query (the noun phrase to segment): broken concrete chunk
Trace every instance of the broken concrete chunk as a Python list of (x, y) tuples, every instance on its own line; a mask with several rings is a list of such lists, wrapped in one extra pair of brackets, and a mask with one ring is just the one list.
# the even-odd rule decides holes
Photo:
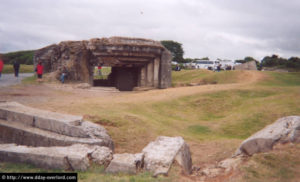
[(189, 147), (185, 142), (182, 147), (180, 149), (175, 158), (175, 159), (179, 164), (180, 165), (181, 165), (183, 169), (186, 174), (190, 174), (192, 170), (192, 162), (191, 155)]
[(108, 134), (106, 129), (100, 125), (98, 124), (93, 123), (88, 121), (83, 121), (81, 125), (82, 128), (85, 133), (89, 135), (90, 138), (101, 139), (105, 142), (105, 146), (108, 146), (113, 152), (114, 150), (114, 144), (111, 138)]
[(19, 123), (24, 125), (24, 127), (32, 127), (41, 129), (45, 130), (62, 135), (71, 137), (92, 139), (99, 140), (103, 141), (105, 146), (109, 146), (113, 151), (114, 145), (110, 137), (105, 129), (99, 125), (87, 121), (83, 121), (81, 116), (76, 116), (41, 110), (25, 106), (21, 104), (14, 102), (4, 102), (0, 104), (0, 118), (1, 118), (12, 123)]
[(3, 143), (15, 143), (19, 145), (38, 146), (68, 146), (74, 144), (86, 144), (102, 146), (106, 146), (110, 148), (114, 144), (110, 138), (103, 139), (99, 138), (82, 138), (66, 136), (37, 128), (32, 127), (28, 126), (15, 122), (11, 122), (0, 120), (0, 141)]
[(82, 145), (75, 145), (67, 147), (36, 147), (36, 148), (24, 146), (18, 146), (14, 144), (0, 144), (0, 157), (1, 161), (22, 163), (26, 163), (36, 165), (34, 166), (50, 169), (78, 170), (85, 170), (89, 167), (89, 162), (87, 156), (87, 151), (90, 150)]
[(135, 174), (142, 168), (143, 164), (143, 159), (144, 155), (142, 153), (136, 154), (131, 154), (125, 153), (123, 154), (115, 154), (113, 155), (113, 159), (109, 165), (106, 169), (106, 172), (109, 173), (122, 173)]
[(242, 143), (235, 153), (235, 157), (237, 155), (252, 155), (256, 153), (262, 152), (266, 152), (272, 149), (275, 144), (279, 142), (281, 143), (292, 142), (300, 142), (300, 116), (288, 116), (290, 117), (286, 117), (279, 119), (274, 123), (265, 127), (265, 128), (259, 131), (244, 141)]
[(190, 174), (191, 172), (192, 163), (190, 151), (188, 146), (184, 141), (182, 137), (171, 137), (159, 136), (154, 142), (150, 142), (143, 150), (144, 156), (144, 166), (146, 170), (153, 172), (155, 176), (161, 174), (167, 175), (168, 172), (171, 166), (175, 159), (183, 168), (185, 173)]
[(78, 137), (88, 137), (88, 135), (81, 129), (75, 126), (80, 126), (82, 121), (82, 116), (76, 116), (47, 111), (42, 110), (29, 107), (23, 105), (15, 102), (4, 102), (0, 104), (0, 117), (5, 120), (13, 122), (17, 122), (39, 128), (44, 129), (61, 134), (69, 136)]
[(113, 158), (113, 154), (112, 150), (111, 150), (107, 147), (102, 147), (96, 146), (94, 151), (92, 153), (91, 152), (89, 156), (91, 159), (95, 164), (105, 166), (105, 167), (109, 165), (109, 164)]
[[(110, 161), (112, 157), (111, 150), (106, 147), (92, 146), (88, 145), (76, 144), (71, 146), (63, 147), (36, 147), (18, 146), (14, 144), (0, 144), (0, 161), (23, 163), (33, 164), (38, 167), (49, 169), (79, 170), (84, 171), (90, 166), (90, 162), (96, 161), (99, 163), (105, 163)], [(89, 156), (93, 156), (92, 161), (89, 161)]]

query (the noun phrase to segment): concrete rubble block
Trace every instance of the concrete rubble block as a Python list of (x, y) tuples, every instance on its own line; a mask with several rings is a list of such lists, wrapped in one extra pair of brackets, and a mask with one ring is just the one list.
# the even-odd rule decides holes
[(113, 154), (112, 150), (107, 147), (103, 147), (95, 146), (95, 150), (91, 153), (90, 153), (89, 157), (92, 161), (93, 162), (98, 165), (101, 165), (107, 167), (110, 163), (113, 158)]
[(144, 167), (145, 169), (154, 173), (154, 176), (161, 174), (167, 175), (170, 168), (174, 161), (176, 161), (181, 165), (183, 169), (186, 174), (190, 174), (192, 169), (192, 161), (190, 151), (188, 146), (185, 142), (182, 137), (172, 137), (160, 136), (153, 142), (151, 142), (143, 149), (142, 154), (143, 152), (145, 156), (144, 159)]
[(37, 117), (39, 116), (35, 117), (35, 123), (34, 125), (35, 127), (50, 131), (61, 134), (69, 136), (76, 137), (88, 138), (89, 136), (90, 135), (86, 134), (82, 128), (78, 126), (74, 126), (69, 124), (63, 120), (62, 119), (58, 120), (55, 120), (51, 118), (49, 118)]
[(141, 153), (135, 154), (131, 154), (126, 153), (122, 154), (115, 154), (113, 155), (113, 159), (105, 171), (108, 173), (121, 173), (136, 174), (143, 166), (143, 161), (144, 155)]
[[(205, 178), (212, 178), (216, 177), (220, 175), (225, 175), (229, 173), (229, 172), (238, 168), (242, 162), (242, 157), (238, 156), (239, 157), (229, 158), (225, 159), (221, 161), (216, 164), (207, 166), (200, 170), (200, 175), (205, 176)], [(205, 181), (204, 179), (203, 181)]]
[(22, 123), (22, 124), (27, 125), (33, 126), (39, 128), (62, 134), (69, 136), (78, 137), (90, 137), (78, 126), (80, 126), (83, 118), (80, 116), (76, 116), (47, 111), (42, 110), (29, 107), (23, 105), (15, 102), (4, 102), (0, 103), (1, 117), (5, 120)]
[(1, 102), (0, 105), (0, 119), (2, 119), (13, 122), (18, 122), (22, 123), (26, 125), (32, 125), (33, 123), (33, 116), (32, 116), (25, 112), (21, 111), (19, 112), (14, 109), (19, 106), (21, 105), (15, 102)]
[(226, 173), (232, 170), (234, 170), (238, 168), (238, 167), (242, 162), (242, 158), (240, 157), (235, 157), (233, 158), (228, 158), (221, 161), (217, 164), (217, 167), (225, 169), (225, 171)]
[(26, 125), (32, 126), (33, 125), (34, 117), (31, 115), (26, 114), (28, 113), (23, 113), (21, 112), (17, 113), (13, 111), (7, 111), (7, 116), (6, 120), (12, 122), (17, 122), (22, 123)]
[(32, 127), (24, 125), (19, 123), (0, 120), (0, 141), (3, 143), (15, 143), (19, 145), (38, 146), (68, 146), (74, 144), (85, 144), (103, 146), (107, 146), (113, 150), (113, 141), (109, 138), (104, 139), (98, 138), (84, 138), (72, 137), (59, 134), (37, 128)]
[(53, 169), (76, 170), (86, 170), (89, 166), (89, 161), (87, 157), (87, 153), (90, 149), (87, 148), (83, 145), (75, 145), (67, 147), (36, 147), (18, 146), (14, 144), (0, 144), (0, 157), (1, 161), (9, 162), (24, 163), (35, 165), (35, 166), (48, 169)]
[(3, 119), (8, 121), (21, 123), (25, 125), (34, 127), (60, 134), (72, 137), (102, 139), (106, 144), (108, 146), (112, 149), (114, 148), (113, 143), (110, 137), (105, 129), (99, 125), (93, 123), (88, 121), (83, 121), (83, 117), (57, 113), (55, 112), (51, 112), (33, 108), (25, 106), (21, 104), (14, 102), (4, 102), (0, 104), (0, 117)]
[[(99, 163), (105, 163), (110, 161), (112, 157), (111, 150), (106, 147), (92, 146), (88, 145), (76, 144), (71, 146), (65, 147), (36, 147), (18, 146), (14, 144), (0, 144), (0, 159), (1, 161), (31, 164), (41, 168), (52, 169), (77, 170), (83, 171), (89, 168), (91, 162), (97, 161), (99, 165)], [(91, 159), (92, 161), (88, 157), (93, 156)], [(98, 153), (95, 156), (94, 153)]]
[(89, 135), (90, 138), (101, 139), (105, 142), (105, 146), (107, 146), (114, 151), (114, 144), (111, 138), (108, 134), (106, 129), (100, 125), (92, 122), (87, 121), (83, 121), (81, 125), (82, 128), (85, 133)]
[(273, 146), (278, 142), (282, 143), (291, 142), (300, 142), (300, 116), (287, 116), (289, 117), (284, 117), (279, 119), (274, 123), (265, 127), (265, 128), (259, 131), (242, 142), (242, 143), (235, 153), (235, 157), (237, 155), (250, 155), (250, 156), (256, 153), (262, 152), (266, 152), (272, 150)]

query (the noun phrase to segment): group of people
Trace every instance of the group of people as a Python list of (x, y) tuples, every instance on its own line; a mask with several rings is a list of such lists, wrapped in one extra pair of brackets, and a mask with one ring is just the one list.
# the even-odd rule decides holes
[[(37, 77), (37, 81), (40, 82), (42, 81), (42, 78), (44, 70), (44, 66), (43, 66), (41, 61), (40, 60), (35, 68), (35, 70)], [(14, 74), (16, 78), (17, 77), (19, 76), (20, 64), (19, 62), (15, 61), (13, 65), (14, 70)], [(65, 82), (66, 74), (67, 76), (67, 71), (66, 67), (63, 67), (63, 68), (60, 78), (61, 83), (63, 83)], [(0, 78), (1, 80), (2, 73), (4, 66), (4, 61), (3, 61), (0, 53)]]
[[(38, 81), (41, 82), (42, 80), (43, 72), (44, 68), (40, 60), (39, 63), (37, 65), (35, 70), (37, 75)], [(67, 70), (65, 66), (64, 66), (61, 73), (60, 79), (61, 83), (64, 83), (65, 81), (65, 79), (67, 75)]]
[[(18, 77), (19, 75), (20, 64), (16, 61), (15, 61), (13, 65), (15, 77)], [(3, 61), (0, 53), (0, 78), (1, 80), (2, 73), (4, 66), (4, 61)]]

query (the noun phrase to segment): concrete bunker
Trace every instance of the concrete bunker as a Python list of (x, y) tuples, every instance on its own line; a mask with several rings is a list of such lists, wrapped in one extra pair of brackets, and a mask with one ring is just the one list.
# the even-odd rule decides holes
[[(136, 87), (159, 88), (167, 88), (171, 86), (171, 55), (169, 51), (158, 42), (153, 40), (136, 38), (116, 37), (109, 38), (97, 38), (86, 41), (66, 41), (40, 49), (35, 52), (34, 61), (36, 65), (40, 60), (44, 66), (45, 72), (50, 72), (52, 76), (58, 79), (64, 68), (67, 70), (67, 81), (76, 82), (85, 82), (92, 85), (111, 86), (118, 88), (120, 90), (131, 90)], [(111, 67), (111, 72), (106, 80), (94, 80), (94, 67), (100, 64)]]

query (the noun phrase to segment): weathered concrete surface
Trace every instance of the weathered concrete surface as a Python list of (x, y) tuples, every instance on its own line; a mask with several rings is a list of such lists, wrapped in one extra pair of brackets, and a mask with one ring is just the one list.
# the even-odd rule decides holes
[(242, 155), (240, 154), (248, 155), (252, 155), (256, 153), (262, 152), (266, 152), (272, 149), (275, 144), (279, 142), (281, 143), (292, 142), (300, 142), (300, 116), (288, 116), (290, 117), (286, 117), (279, 119), (274, 123), (265, 127), (265, 128), (259, 131), (244, 141), (242, 143), (235, 153), (235, 155)]
[[(36, 51), (34, 57), (34, 63), (37, 64), (40, 60), (44, 66), (45, 72), (52, 72), (54, 77), (59, 78), (64, 69), (67, 71), (66, 81), (78, 81), (93, 84), (93, 78), (94, 66), (101, 64), (104, 66), (112, 66), (112, 76), (109, 76), (109, 82), (114, 84), (124, 77), (124, 73), (120, 71), (114, 72), (114, 68), (127, 69), (131, 69), (134, 75), (132, 77), (133, 87), (137, 86), (141, 87), (146, 86), (153, 86), (156, 88), (166, 88), (171, 86), (171, 54), (160, 42), (147, 39), (122, 37), (112, 37), (108, 38), (96, 38), (88, 40), (78, 41), (64, 41), (56, 45), (51, 45)], [(145, 72), (145, 68), (149, 68), (146, 75)], [(122, 89), (122, 87), (117, 89)]]
[[(91, 161), (100, 161), (97, 163), (107, 163), (101, 161), (105, 161), (110, 160), (111, 156), (111, 151), (107, 148), (96, 146), (90, 146), (82, 145), (78, 144), (66, 147), (36, 147), (18, 146), (14, 144), (0, 144), (0, 161), (10, 162), (25, 163), (32, 164), (39, 167), (50, 169), (78, 170), (86, 170), (90, 165), (89, 157), (92, 156)], [(92, 155), (96, 152), (102, 155)], [(105, 157), (110, 157), (108, 159)]]
[(257, 70), (256, 62), (254, 61), (249, 61), (251, 62), (242, 63), (244, 64), (235, 65), (234, 68), (236, 70)]
[(57, 133), (62, 134), (69, 136), (80, 137), (89, 137), (83, 130), (75, 126), (80, 126), (82, 121), (82, 117), (64, 114), (37, 109), (25, 106), (21, 104), (14, 102), (4, 102), (0, 104), (0, 119), (2, 119), (13, 122), (18, 122), (27, 125), (47, 130)]
[(142, 153), (136, 154), (131, 154), (126, 153), (122, 154), (115, 154), (113, 155), (113, 159), (105, 171), (108, 173), (121, 173), (136, 174), (143, 166), (143, 160), (144, 156)]
[[(98, 143), (110, 147), (113, 151), (114, 147), (113, 142), (105, 129), (99, 125), (87, 121), (83, 121), (81, 116), (76, 116), (46, 111), (25, 106), (18, 103), (12, 102), (4, 102), (0, 104), (0, 119), (6, 120), (10, 123), (3, 124), (3, 126), (0, 122), (0, 130), (4, 128), (9, 130), (5, 132), (7, 136), (13, 136), (10, 142), (14, 142), (19, 144), (31, 145), (25, 143), (36, 143), (32, 146), (40, 146), (40, 142), (33, 138), (29, 139), (34, 136), (39, 136), (40, 140), (42, 138), (48, 141), (45, 146), (52, 146), (48, 143), (54, 144), (58, 142), (61, 146), (62, 143), (69, 143), (75, 139), (71, 138), (74, 137), (79, 141), (84, 141), (86, 144), (91, 142), (95, 144)], [(13, 140), (15, 132), (19, 133), (25, 133), (29, 141), (28, 141), (21, 137), (15, 140)], [(54, 135), (47, 135), (46, 132), (41, 131), (32, 129), (35, 128), (52, 132)], [(16, 125), (12, 123), (18, 123), (28, 127), (24, 127)], [(6, 137), (2, 132), (1, 136), (2, 140)], [(56, 134), (61, 134), (59, 135), (55, 135)], [(22, 142), (20, 143), (20, 139)], [(63, 139), (66, 138), (67, 140)]]
[(15, 143), (20, 145), (37, 146), (65, 146), (74, 144), (78, 143), (94, 145), (105, 146), (110, 147), (113, 151), (113, 144), (111, 140), (105, 140), (98, 138), (84, 138), (72, 137), (59, 134), (37, 128), (34, 128), (29, 126), (23, 125), (19, 123), (0, 120), (0, 141), (3, 143)]
[(89, 157), (91, 160), (93, 162), (98, 165), (101, 165), (107, 167), (110, 163), (113, 158), (113, 154), (112, 150), (107, 147), (102, 147), (104, 146), (98, 147), (100, 146), (95, 147), (94, 145), (95, 150), (91, 153), (89, 153)]
[(161, 174), (162, 174), (166, 175), (168, 172), (171, 166), (175, 159), (180, 165), (181, 165), (185, 173), (189, 174), (191, 173), (192, 161), (190, 151), (188, 146), (184, 141), (182, 137), (171, 137), (159, 136), (154, 142), (150, 142), (143, 150), (142, 153), (144, 153), (144, 167), (145, 169), (154, 173), (154, 176)]

